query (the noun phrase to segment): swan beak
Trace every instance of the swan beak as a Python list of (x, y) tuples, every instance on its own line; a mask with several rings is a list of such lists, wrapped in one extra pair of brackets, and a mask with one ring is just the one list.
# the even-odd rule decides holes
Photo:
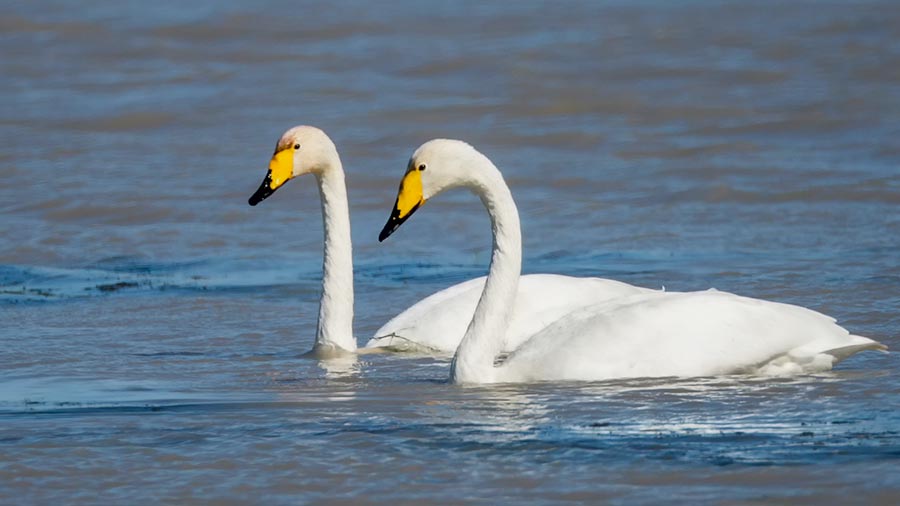
[(248, 200), (249, 205), (254, 206), (268, 197), (272, 194), (285, 183), (293, 177), (293, 147), (289, 147), (276, 152), (270, 161), (267, 173), (262, 183), (253, 195)]
[(381, 242), (389, 236), (419, 208), (427, 200), (423, 196), (423, 192), (421, 174), (418, 170), (411, 169), (404, 177), (401, 182), (397, 198), (395, 202), (393, 210), (388, 220), (379, 235), (379, 242)]

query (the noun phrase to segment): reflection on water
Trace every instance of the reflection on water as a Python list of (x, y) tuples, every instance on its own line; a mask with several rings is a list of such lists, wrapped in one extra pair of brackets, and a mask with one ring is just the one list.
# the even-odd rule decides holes
[(398, 311), (440, 288), (484, 273), (491, 236), (482, 208), (467, 193), (449, 194), (383, 244), (376, 243), (411, 148), (434, 136), (470, 140), (500, 166), (515, 195), (523, 224), (525, 271), (601, 276), (670, 291), (715, 288), (811, 307), (837, 317), (848, 328), (897, 348), (900, 323), (900, 175), (899, 10), (890, 2), (819, 3), (667, 2), (500, 3), (340, 2), (336, 4), (217, 1), (132, 3), (50, 1), (8, 4), (1, 19), (0, 215), (0, 499), (0, 503), (210, 502), (443, 504), (452, 503), (897, 503), (900, 436), (898, 354), (858, 354), (827, 374), (795, 378), (742, 377), (460, 387), (447, 384), (449, 359), (377, 354), (323, 362), (301, 358), (312, 347), (320, 285), (322, 234), (318, 195), (311, 180), (298, 179), (256, 209), (246, 206), (280, 132), (299, 122), (320, 125), (334, 138), (345, 164), (353, 225), (357, 337), (362, 342)]
[(360, 364), (357, 355), (346, 355), (316, 361), (318, 366), (325, 372), (326, 379), (352, 378), (360, 373)]

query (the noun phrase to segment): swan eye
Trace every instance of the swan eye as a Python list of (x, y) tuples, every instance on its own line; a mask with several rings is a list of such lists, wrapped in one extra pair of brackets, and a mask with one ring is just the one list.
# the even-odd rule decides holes
[(426, 169), (426, 165), (425, 164), (421, 164), (418, 166), (418, 170), (420, 171), (424, 171)]
[(294, 148), (295, 150), (300, 148), (300, 144), (298, 143), (294, 145)]

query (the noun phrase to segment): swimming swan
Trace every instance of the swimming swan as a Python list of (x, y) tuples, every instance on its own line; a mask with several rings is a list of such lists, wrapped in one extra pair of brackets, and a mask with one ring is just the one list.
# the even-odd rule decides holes
[[(311, 126), (297, 126), (286, 131), (278, 141), (263, 182), (248, 201), (253, 207), (267, 198), (290, 179), (306, 174), (313, 174), (317, 181), (321, 200), (324, 234), (323, 278), (316, 337), (312, 352), (316, 356), (329, 357), (346, 353), (376, 351), (413, 351), (436, 354), (452, 354), (457, 348), (474, 311), (485, 280), (481, 277), (452, 286), (423, 299), (392, 319), (377, 331), (364, 349), (358, 350), (352, 331), (354, 295), (352, 253), (349, 213), (344, 173), (335, 145), (323, 131)], [(522, 340), (563, 314), (590, 302), (597, 302), (632, 294), (640, 290), (623, 283), (593, 278), (579, 278), (575, 281), (564, 276), (536, 275), (522, 278), (509, 329), (509, 350), (518, 346)], [(548, 304), (543, 298), (546, 292), (558, 293), (564, 290), (568, 292)]]
[[(517, 208), (501, 174), (488, 158), (463, 141), (439, 139), (425, 143), (414, 152), (401, 182), (394, 208), (378, 240), (387, 238), (425, 202), (445, 190), (463, 186), (479, 196), (490, 217), (493, 231), (493, 248), (487, 280), (471, 321), (451, 364), (452, 383), (481, 383), (568, 380), (599, 380), (630, 377), (703, 376), (738, 373), (779, 374), (825, 370), (846, 357), (865, 349), (886, 350), (884, 346), (870, 339), (850, 334), (828, 316), (797, 306), (749, 298), (713, 290), (698, 292), (676, 293), (634, 288), (633, 294), (576, 308), (525, 338), (498, 366), (494, 363), (501, 354), (520, 277), (521, 261), (521, 233)], [(545, 292), (548, 302), (563, 292)]]

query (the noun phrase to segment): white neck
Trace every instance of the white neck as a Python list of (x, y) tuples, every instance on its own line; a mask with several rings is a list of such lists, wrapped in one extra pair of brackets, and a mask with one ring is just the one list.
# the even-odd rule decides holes
[(493, 237), (492, 255), (487, 280), (473, 317), (456, 353), (451, 368), (451, 381), (455, 383), (490, 383), (495, 381), (494, 361), (504, 345), (506, 332), (517, 292), (521, 266), (521, 233), (518, 212), (509, 189), (497, 168), (486, 158), (481, 158), (474, 172), (473, 179), (466, 185), (481, 199), (491, 218)]
[(323, 353), (346, 351), (353, 353), (356, 349), (356, 341), (352, 334), (353, 306), (354, 301), (352, 252), (349, 211), (344, 175), (340, 160), (335, 152), (333, 164), (316, 174), (321, 200), (324, 234), (323, 278), (316, 339), (313, 351)]

